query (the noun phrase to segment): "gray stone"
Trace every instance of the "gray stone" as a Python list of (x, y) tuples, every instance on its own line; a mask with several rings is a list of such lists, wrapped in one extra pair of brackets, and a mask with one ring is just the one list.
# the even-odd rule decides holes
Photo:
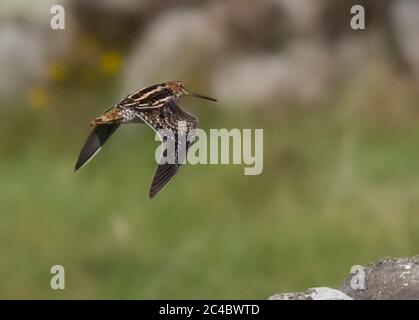
[(310, 288), (304, 292), (292, 293), (287, 293), (277, 294), (270, 297), (269, 300), (354, 300), (348, 296), (344, 293), (338, 290), (326, 287), (318, 287), (316, 288)]
[(406, 300), (419, 299), (419, 256), (415, 256), (410, 258), (393, 259), (389, 258), (381, 260), (375, 263), (364, 266), (365, 276), (365, 289), (353, 289), (351, 285), (351, 281), (354, 275), (349, 275), (341, 288), (342, 291), (355, 299), (370, 300), (396, 300), (401, 299)]

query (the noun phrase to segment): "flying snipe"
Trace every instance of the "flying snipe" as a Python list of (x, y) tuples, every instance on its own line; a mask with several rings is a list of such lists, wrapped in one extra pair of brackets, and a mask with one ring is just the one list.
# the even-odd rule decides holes
[[(175, 164), (165, 163), (158, 164), (149, 192), (149, 197), (152, 198), (160, 191), (175, 174), (183, 162), (178, 154), (178, 145), (181, 137), (192, 134), (197, 126), (197, 119), (193, 116), (183, 111), (176, 103), (179, 98), (184, 95), (189, 95), (213, 101), (216, 101), (216, 99), (193, 93), (188, 92), (180, 81), (172, 81), (164, 83), (158, 84), (141, 89), (129, 95), (120, 102), (106, 111), (103, 115), (91, 121), (91, 124), (94, 128), (83, 147), (81, 151), (77, 162), (75, 166), (75, 172), (86, 164), (97, 154), (108, 139), (121, 124), (132, 123), (145, 123), (157, 132), (164, 130), (172, 130), (175, 138), (175, 160)], [(187, 125), (182, 127), (178, 126), (179, 121), (183, 121)], [(186, 153), (192, 143), (193, 142), (186, 142)], [(164, 152), (167, 154), (167, 147)]]

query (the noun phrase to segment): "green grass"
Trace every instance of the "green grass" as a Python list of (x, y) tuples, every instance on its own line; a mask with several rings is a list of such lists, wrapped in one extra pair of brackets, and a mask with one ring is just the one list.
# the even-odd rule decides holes
[[(185, 166), (168, 186), (152, 201), (147, 198), (148, 186), (154, 170), (154, 144), (152, 131), (132, 125), (117, 133), (95, 160), (77, 174), (71, 170), (88, 128), (76, 121), (84, 111), (60, 123), (61, 116), (49, 115), (48, 122), (34, 112), (25, 116), (37, 121), (13, 119), (14, 123), (27, 126), (12, 138), (15, 143), (5, 138), (0, 165), (0, 298), (131, 298), (135, 299), (172, 298), (265, 298), (276, 292), (301, 290), (315, 286), (339, 286), (354, 264), (363, 264), (384, 256), (404, 256), (417, 254), (419, 239), (419, 126), (413, 113), (396, 119), (372, 116), (363, 109), (354, 109), (355, 102), (342, 98), (332, 107), (295, 110), (283, 113), (271, 110), (265, 115), (249, 111), (238, 117), (224, 109), (196, 110), (204, 127), (264, 127), (264, 172), (259, 176), (243, 176), (243, 166)], [(50, 266), (62, 264), (66, 271), (66, 291), (54, 291), (49, 288)]]

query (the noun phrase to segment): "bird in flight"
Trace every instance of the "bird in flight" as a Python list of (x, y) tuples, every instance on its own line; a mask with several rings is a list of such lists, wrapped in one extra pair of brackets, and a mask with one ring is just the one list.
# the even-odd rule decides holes
[[(168, 150), (169, 149), (166, 142), (167, 138), (162, 136), (160, 132), (169, 130), (173, 131), (174, 147), (169, 151), (174, 152), (174, 162), (160, 163), (158, 165), (151, 184), (148, 197), (153, 198), (168, 182), (176, 173), (186, 157), (187, 152), (189, 148), (193, 143), (193, 139), (186, 140), (185, 137), (193, 135), (198, 123), (197, 118), (181, 109), (177, 104), (177, 100), (184, 95), (188, 95), (213, 101), (218, 101), (209, 97), (194, 93), (188, 92), (180, 81), (170, 81), (164, 83), (153, 85), (134, 92), (126, 97), (117, 104), (109, 109), (101, 116), (92, 120), (91, 123), (93, 130), (82, 148), (79, 157), (75, 166), (75, 172), (88, 163), (101, 149), (110, 136), (119, 128), (121, 124), (132, 123), (146, 124), (159, 134), (165, 147), (162, 155), (167, 156)], [(182, 143), (186, 144), (185, 148), (181, 148)], [(181, 154), (180, 149), (186, 154)]]

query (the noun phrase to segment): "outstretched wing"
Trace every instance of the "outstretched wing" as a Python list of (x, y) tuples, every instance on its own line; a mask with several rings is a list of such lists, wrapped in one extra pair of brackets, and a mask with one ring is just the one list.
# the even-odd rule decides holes
[[(163, 140), (164, 137), (169, 138), (165, 130), (171, 130), (172, 134), (171, 136), (174, 140), (174, 148), (168, 148), (168, 142), (164, 141), (165, 147), (163, 154), (164, 159), (172, 158), (172, 163), (159, 163), (150, 186), (149, 197), (152, 198), (165, 186), (176, 173), (186, 159), (187, 154), (189, 147), (193, 144), (192, 138), (198, 122), (196, 118), (180, 109), (174, 102), (170, 102), (160, 109), (144, 110), (138, 112), (138, 116), (158, 133), (159, 133)], [(175, 154), (167, 154), (170, 152)]]
[[(189, 148), (192, 143), (187, 142), (186, 149), (185, 157), (176, 155), (176, 161), (174, 164), (170, 163), (162, 163), (158, 164), (156, 171), (153, 177), (149, 192), (149, 197), (152, 198), (164, 187), (177, 172), (179, 168), (183, 163), (185, 161), (180, 161), (181, 157), (186, 161), (186, 155)], [(167, 148), (163, 151), (167, 153)]]
[(96, 126), (91, 133), (88, 138), (81, 150), (79, 157), (75, 166), (75, 171), (76, 171), (89, 162), (101, 149), (101, 148), (112, 134), (113, 134), (120, 125), (120, 124), (116, 123), (111, 124), (104, 124)]

